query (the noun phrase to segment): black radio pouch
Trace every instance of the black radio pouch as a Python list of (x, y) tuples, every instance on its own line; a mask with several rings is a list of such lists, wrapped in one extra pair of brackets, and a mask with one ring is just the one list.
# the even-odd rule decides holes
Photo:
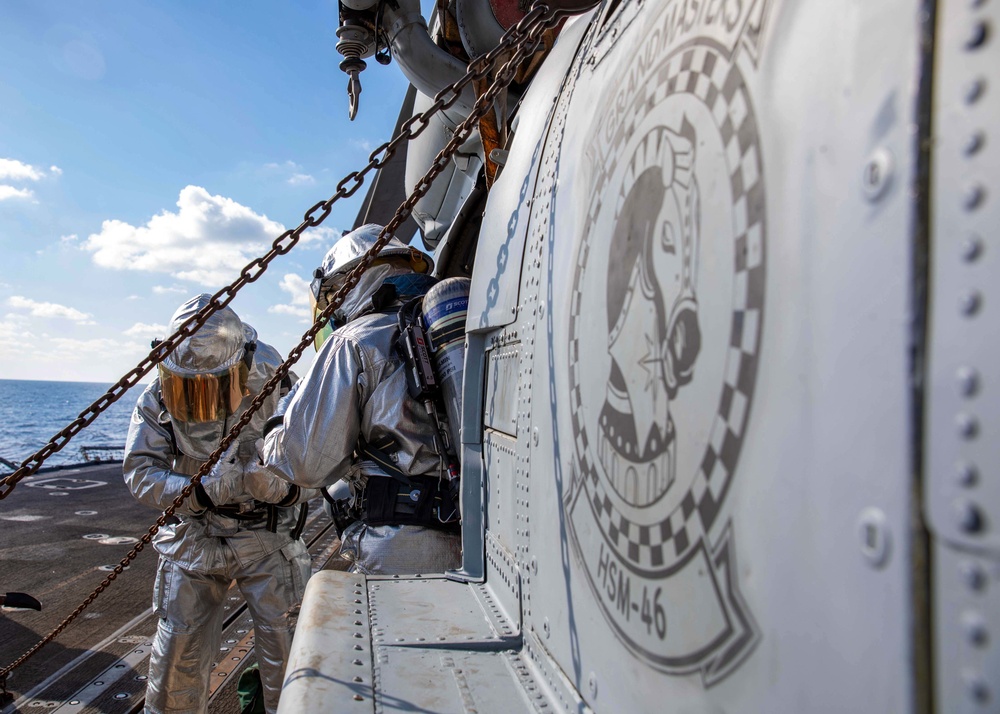
[(437, 485), (438, 478), (417, 476), (411, 477), (409, 486), (394, 478), (373, 476), (368, 479), (363, 496), (365, 523), (372, 526), (385, 525), (415, 525), (441, 527), (445, 525), (439, 522), (437, 515), (441, 502), (441, 495)]
[[(418, 525), (449, 531), (459, 531), (457, 492), (457, 479), (453, 488), (449, 481), (432, 476), (408, 476), (398, 469), (390, 456), (380, 448), (361, 440), (358, 445), (360, 454), (378, 464), (389, 475), (368, 477), (362, 499), (362, 518), (366, 524), (373, 526), (384, 525)], [(388, 441), (381, 446), (393, 447)]]

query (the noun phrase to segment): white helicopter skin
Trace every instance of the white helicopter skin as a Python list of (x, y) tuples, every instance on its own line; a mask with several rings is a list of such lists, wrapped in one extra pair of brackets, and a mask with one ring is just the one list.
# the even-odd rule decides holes
[[(489, 192), (472, 267), (462, 421), (463, 569), (455, 574), (394, 577), (322, 572), (309, 585), (281, 700), (281, 711), (426, 711), (649, 712), (1000, 711), (1000, 484), (991, 471), (1000, 458), (996, 321), (997, 263), (989, 238), (997, 230), (1000, 151), (991, 139), (1000, 116), (997, 2), (832, 2), (818, 0), (620, 0), (569, 20), (520, 101), (507, 159)], [(482, 165), (483, 156), (456, 167), (449, 191), (417, 219), (441, 236), (438, 256), (464, 240), (451, 226)], [(425, 161), (434, 151), (415, 147), (409, 161)]]

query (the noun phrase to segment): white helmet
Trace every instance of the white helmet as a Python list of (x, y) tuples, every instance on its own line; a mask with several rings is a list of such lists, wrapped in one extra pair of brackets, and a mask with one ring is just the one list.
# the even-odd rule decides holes
[[(320, 267), (316, 272), (315, 277), (330, 280), (336, 275), (343, 275), (351, 271), (360, 261), (363, 255), (373, 246), (384, 227), (377, 224), (366, 224), (342, 236), (327, 253)], [(400, 256), (409, 259), (415, 272), (428, 273), (433, 269), (433, 262), (429, 256), (393, 237), (389, 241), (378, 254), (378, 259)]]
[[(342, 236), (327, 253), (320, 267), (315, 270), (311, 288), (311, 298), (314, 318), (328, 306), (328, 301), (335, 292), (342, 287), (347, 274), (359, 264), (362, 258), (375, 243), (384, 228), (377, 224), (366, 224)], [(371, 267), (386, 266), (365, 274), (378, 282), (366, 286), (365, 276), (340, 308), (345, 312), (350, 312), (352, 303), (367, 300), (369, 296), (364, 291), (369, 288), (374, 289), (381, 281), (376, 274), (389, 270), (427, 274), (433, 270), (433, 260), (418, 249), (409, 247), (393, 236), (373, 260)], [(315, 344), (317, 351), (333, 331), (333, 326), (328, 322), (317, 335)]]
[[(247, 392), (246, 386), (253, 353), (256, 348), (256, 332), (250, 325), (245, 325), (231, 308), (226, 307), (214, 313), (196, 333), (186, 338), (159, 365), (160, 386), (164, 404), (173, 418), (182, 422), (197, 422), (216, 421), (234, 414)], [(172, 317), (169, 329), (173, 333), (188, 319), (210, 303), (211, 295), (201, 294), (185, 302)]]

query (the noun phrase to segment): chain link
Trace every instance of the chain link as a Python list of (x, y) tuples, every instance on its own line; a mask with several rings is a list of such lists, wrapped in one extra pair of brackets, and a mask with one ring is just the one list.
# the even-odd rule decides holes
[[(394, 233), (411, 214), (414, 207), (430, 188), (434, 179), (445, 169), (455, 152), (468, 138), (483, 114), (491, 108), (496, 97), (511, 81), (518, 65), (529, 55), (543, 32), (561, 22), (565, 12), (553, 11), (539, 1), (526, 16), (506, 33), (498, 48), (471, 64), (468, 74), (437, 95), (435, 103), (423, 116), (428, 117), (450, 103), (442, 104), (442, 97), (452, 92), (451, 102), (456, 100), (460, 91), (471, 79), (474, 66), (492, 68), (508, 49), (513, 49), (490, 88), (477, 100), (469, 116), (461, 123), (407, 199), (403, 203), (355, 268), (346, 277), (344, 285), (333, 295), (328, 305), (251, 402), (247, 409), (185, 487), (136, 544), (79, 606), (45, 637), (0, 672), (0, 682), (60, 633), (110, 585), (138, 555), (213, 467), (306, 350), (313, 345), (315, 336), (326, 324)], [(301, 226), (278, 237), (268, 253), (252, 262), (242, 271), (239, 279), (214, 295), (209, 305), (180, 326), (176, 332), (150, 352), (149, 356), (32, 458), (52, 447), (51, 454), (61, 449), (70, 438), (92, 421), (106, 406), (97, 407), (99, 402), (113, 403), (153, 366), (169, 354), (179, 342), (202, 326), (209, 316), (229, 303), (241, 287), (259, 277), (276, 255), (284, 254), (293, 247), (315, 211), (323, 209), (323, 220), (352, 177), (360, 178), (375, 165), (378, 154), (395, 150), (411, 122), (411, 118), (397, 137), (372, 152), (368, 167), (345, 177), (332, 198), (312, 206)], [(250, 268), (258, 263), (262, 269), (251, 278)], [(362, 183), (358, 182), (346, 195), (351, 195)], [(20, 478), (36, 471), (44, 456), (34, 468)], [(19, 478), (0, 497), (5, 497)], [(55, 441), (61, 438), (65, 440), (55, 448)], [(88, 412), (94, 415), (84, 421)], [(408, 134), (412, 138), (420, 132)]]

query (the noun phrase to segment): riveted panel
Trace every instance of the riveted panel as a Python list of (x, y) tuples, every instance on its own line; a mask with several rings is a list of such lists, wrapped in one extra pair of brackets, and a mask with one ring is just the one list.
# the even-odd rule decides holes
[(306, 711), (325, 711), (331, 702), (337, 702), (339, 712), (371, 712), (373, 708), (373, 664), (370, 625), (368, 619), (368, 589), (363, 575), (334, 571), (320, 571), (309, 580), (287, 667), (278, 711), (293, 714)]
[(515, 343), (490, 349), (487, 354), (487, 382), (484, 403), (483, 421), (485, 426), (511, 436), (517, 436), (517, 416), (516, 407), (520, 345)]
[[(504, 714), (523, 711), (552, 712), (551, 693), (536, 677), (522, 652), (522, 641), (515, 623), (510, 620), (489, 586), (459, 583), (435, 576), (366, 576), (326, 571), (316, 575), (300, 619), (302, 629), (296, 638), (281, 701), (282, 712), (321, 711), (397, 712), (471, 712)], [(504, 598), (516, 601), (517, 578), (499, 585), (510, 589)], [(497, 552), (494, 556), (508, 559), (501, 569), (511, 567), (509, 557)]]
[(495, 431), (487, 431), (484, 436), (483, 453), (485, 473), (485, 497), (486, 531), (511, 551), (515, 548), (515, 495), (516, 443), (514, 439)]
[(469, 302), (468, 330), (475, 330), (506, 325), (515, 320), (519, 301), (520, 273), (541, 150), (544, 144), (553, 104), (551, 98), (558, 94), (587, 23), (577, 19), (571, 19), (560, 36), (559, 40), (533, 80), (523, 100), (507, 162), (490, 191), (486, 211), (490, 219), (483, 222), (479, 239)]
[(999, 26), (1000, 8), (996, 3), (947, 2), (940, 10), (937, 55), (933, 191), (934, 196), (928, 400), (928, 513), (935, 533), (956, 545), (1000, 551), (1000, 479), (990, 477), (1000, 459), (1000, 276), (1000, 251), (993, 240), (1000, 222), (1000, 92), (1000, 43), (986, 28)]
[[(500, 595), (508, 602), (516, 604), (517, 575), (505, 581), (496, 577), (496, 563), (490, 584), (468, 585), (434, 577), (368, 576), (374, 654), (373, 671), (377, 712), (413, 711), (454, 712), (501, 712), (534, 710), (540, 703), (530, 693), (536, 689), (516, 654), (521, 644), (517, 626), (495, 596), (494, 586), (509, 589)], [(488, 559), (504, 558), (502, 552), (490, 547), (488, 542)], [(509, 562), (499, 568), (509, 570)]]
[[(582, 702), (565, 676), (558, 652), (548, 650), (540, 644), (571, 639), (576, 625), (565, 604), (568, 592), (559, 578), (568, 576), (569, 549), (563, 513), (567, 475), (562, 468), (559, 449), (564, 448), (556, 437), (554, 408), (557, 400), (557, 371), (554, 362), (557, 347), (552, 341), (554, 311), (552, 242), (555, 192), (560, 180), (562, 143), (578, 73), (573, 70), (566, 79), (552, 115), (548, 143), (541, 158), (522, 270), (521, 309), (525, 324), (521, 337), (531, 351), (532, 359), (524, 369), (524, 379), (519, 406), (522, 423), (529, 425), (525, 449), (519, 452), (519, 485), (517, 517), (518, 558), (522, 575), (522, 610), (525, 647), (523, 655), (546, 685), (550, 702), (556, 711), (579, 711)], [(571, 235), (571, 226), (567, 223), (563, 237)], [(550, 584), (548, 588), (539, 587), (540, 581)]]
[(1000, 478), (996, 478), (1000, 452), (1000, 252), (995, 239), (1000, 221), (1000, 134), (1000, 45), (995, 34), (1000, 22), (1000, 7), (995, 3), (946, 1), (938, 4), (934, 79), (930, 291), (925, 456), (925, 506), (932, 537), (935, 692), (939, 711), (1000, 712), (1000, 647)]
[(573, 714), (583, 711), (595, 711), (587, 706), (574, 685), (560, 668), (555, 665), (553, 654), (546, 649), (542, 643), (549, 638), (548, 632), (526, 633), (521, 657), (536, 674), (536, 678), (546, 687), (549, 705), (557, 712)]
[(942, 712), (996, 712), (1000, 706), (997, 674), (1000, 670), (1000, 558), (955, 548), (939, 542), (934, 549), (935, 577), (934, 599), (935, 605), (935, 628), (938, 710)]
[[(419, 577), (369, 576), (368, 581), (373, 642), (377, 645), (395, 645), (406, 644), (422, 646), (426, 643), (457, 643), (498, 641), (517, 634), (509, 622), (494, 624), (474, 595), (479, 591), (473, 586), (466, 587), (440, 577)], [(442, 608), (443, 602), (448, 604), (447, 609)]]
[(526, 689), (515, 675), (516, 660), (510, 653), (441, 649), (425, 649), (414, 647), (380, 647), (378, 651), (377, 678), (379, 683), (376, 712), (433, 712), (437, 714), (475, 714), (546, 711), (538, 708)]
[(521, 577), (520, 570), (511, 552), (491, 533), (487, 533), (486, 543), (487, 577), (486, 583), (481, 587), (488, 599), (483, 605), (498, 615), (502, 613), (520, 632), (521, 620)]

